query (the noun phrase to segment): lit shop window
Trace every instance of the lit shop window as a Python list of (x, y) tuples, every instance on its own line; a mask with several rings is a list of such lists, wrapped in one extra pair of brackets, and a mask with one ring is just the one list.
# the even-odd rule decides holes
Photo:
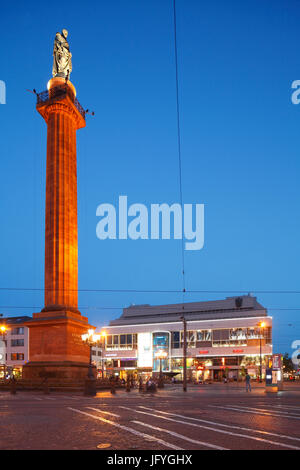
[(197, 342), (210, 341), (211, 341), (211, 330), (198, 330), (197, 333)]
[(213, 338), (212, 345), (217, 347), (218, 346), (226, 347), (237, 346), (247, 346), (247, 328), (235, 328), (233, 329), (227, 329), (213, 330)]
[[(200, 330), (196, 331), (187, 331), (187, 347), (189, 348), (200, 347), (202, 342), (211, 342), (212, 336), (211, 330)], [(181, 332), (172, 332), (172, 348), (175, 349), (182, 348), (183, 346), (183, 331), (179, 331)]]
[[(195, 347), (196, 345), (196, 336), (197, 332), (195, 331), (187, 331), (186, 334), (186, 338), (187, 346), (188, 348)], [(184, 348), (183, 347), (184, 338), (183, 331), (180, 331), (180, 348)]]
[(160, 369), (160, 365), (161, 363), (162, 371), (167, 370), (169, 370), (169, 360), (168, 356), (164, 359), (160, 359), (157, 357), (157, 353), (161, 351), (165, 351), (169, 356), (169, 336), (170, 336), (168, 332), (156, 332), (158, 333), (153, 333), (153, 371), (159, 371)]
[(24, 360), (24, 354), (22, 353), (11, 353), (11, 360), (13, 361), (20, 360)]
[(120, 335), (107, 335), (106, 342), (106, 350), (112, 350), (116, 349), (121, 350), (127, 350), (136, 349), (137, 347), (137, 334), (122, 334)]

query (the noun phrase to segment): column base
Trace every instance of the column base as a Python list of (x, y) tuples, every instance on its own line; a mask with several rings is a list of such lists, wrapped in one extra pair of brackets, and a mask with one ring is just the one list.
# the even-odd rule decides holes
[[(84, 381), (87, 377), (89, 368), (89, 364), (85, 363), (68, 361), (60, 361), (54, 362), (50, 361), (44, 362), (37, 362), (31, 361), (23, 366), (23, 379), (28, 380), (41, 380), (47, 377), (52, 383), (54, 382), (58, 384), (63, 383), (74, 381)], [(96, 369), (94, 365), (93, 368), (94, 376), (96, 376)]]

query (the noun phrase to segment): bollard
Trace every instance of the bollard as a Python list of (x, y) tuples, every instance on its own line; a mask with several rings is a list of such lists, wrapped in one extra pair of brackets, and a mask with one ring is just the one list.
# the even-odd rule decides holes
[(85, 380), (84, 396), (96, 396), (97, 392), (96, 387), (96, 380), (97, 379), (88, 377)]

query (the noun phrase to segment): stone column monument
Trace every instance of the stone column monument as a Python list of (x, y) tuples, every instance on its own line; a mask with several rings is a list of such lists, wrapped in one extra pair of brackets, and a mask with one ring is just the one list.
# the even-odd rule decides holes
[(47, 124), (46, 204), (45, 237), (45, 306), (41, 312), (33, 314), (33, 320), (25, 324), (29, 327), (29, 362), (24, 366), (23, 373), (24, 378), (36, 378), (46, 376), (61, 380), (81, 379), (86, 376), (89, 363), (89, 347), (81, 341), (81, 335), (91, 328), (86, 317), (82, 316), (78, 309), (78, 247), (77, 224), (77, 174), (76, 151), (76, 131), (86, 125), (84, 111), (77, 99), (75, 87), (69, 80), (72, 69), (71, 55), (67, 38), (68, 32), (64, 29), (61, 34), (57, 32), (54, 43), (53, 77), (48, 83), (47, 90), (37, 95), (37, 103), (36, 108)]

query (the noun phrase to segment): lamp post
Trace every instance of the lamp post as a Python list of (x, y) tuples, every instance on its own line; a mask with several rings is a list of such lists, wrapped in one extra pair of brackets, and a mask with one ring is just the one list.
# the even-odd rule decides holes
[(160, 350), (155, 353), (155, 357), (160, 360), (160, 368), (159, 375), (158, 388), (163, 388), (164, 386), (163, 376), (162, 371), (162, 359), (166, 359), (166, 358), (168, 354), (167, 352), (163, 350)]
[(260, 329), (260, 336), (259, 334), (260, 340), (260, 376), (259, 380), (261, 384), (262, 381), (262, 331), (265, 326), (265, 323), (263, 322), (261, 322), (257, 325)]
[[(2, 339), (4, 343), (5, 346), (5, 336), (7, 331), (7, 327), (4, 324), (0, 326), (0, 333), (2, 337)], [(6, 363), (4, 362), (4, 372), (3, 370), (4, 375), (3, 378), (5, 382), (6, 376)], [(5, 355), (4, 357), (4, 361), (5, 361)]]
[(103, 352), (105, 349), (105, 345), (106, 335), (107, 335), (105, 331), (103, 331), (100, 333), (101, 339), (101, 357), (102, 375), (102, 379), (104, 379), (104, 361)]
[(90, 350), (90, 355), (88, 372), (87, 377), (85, 381), (85, 389), (84, 394), (90, 396), (95, 396), (96, 394), (96, 379), (93, 372), (92, 357), (92, 347), (98, 343), (99, 341), (99, 335), (95, 334), (94, 330), (90, 329), (87, 333), (82, 335), (82, 341), (83, 341), (89, 346)]
[(183, 391), (186, 392), (187, 390), (187, 369), (186, 365), (187, 351), (186, 330), (186, 320), (184, 316), (182, 316), (181, 319), (183, 322)]

